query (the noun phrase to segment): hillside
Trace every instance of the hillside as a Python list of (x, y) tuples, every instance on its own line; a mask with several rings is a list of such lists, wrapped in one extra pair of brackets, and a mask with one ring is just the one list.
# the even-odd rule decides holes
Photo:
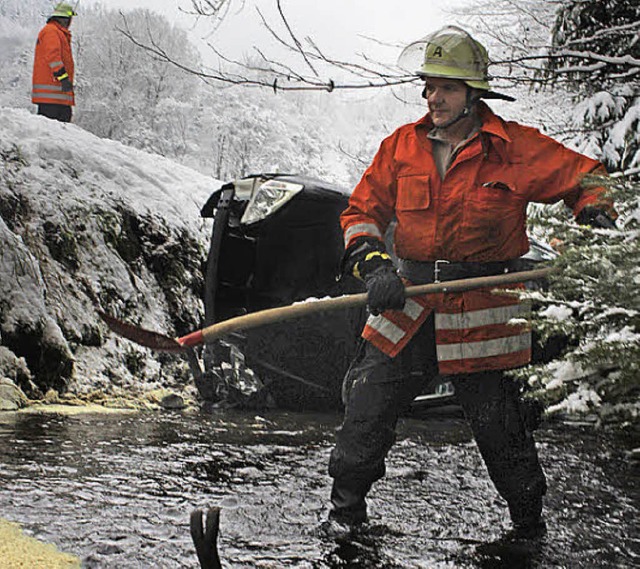
[(126, 320), (167, 333), (185, 333), (201, 323), (202, 264), (210, 227), (198, 214), (209, 193), (218, 187), (217, 181), (157, 155), (151, 155), (110, 140), (101, 139), (71, 124), (66, 125), (19, 110), (0, 107), (0, 375), (16, 381), (30, 396), (37, 396), (50, 388), (78, 393), (163, 386), (187, 377), (187, 365), (178, 358), (159, 356), (115, 337), (100, 321), (95, 310), (99, 308)]

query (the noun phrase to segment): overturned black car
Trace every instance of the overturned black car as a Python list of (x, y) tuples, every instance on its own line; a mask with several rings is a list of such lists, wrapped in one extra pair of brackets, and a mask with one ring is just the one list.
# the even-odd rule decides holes
[[(343, 240), (338, 217), (347, 205), (348, 193), (340, 188), (319, 180), (300, 176), (277, 174), (261, 174), (227, 183), (213, 193), (202, 209), (202, 217), (212, 217), (214, 221), (206, 272), (204, 299), (206, 325), (250, 312), (285, 305), (315, 297), (337, 296), (364, 290), (355, 278), (337, 279), (343, 250)], [(221, 361), (232, 361), (234, 370), (222, 370), (225, 381), (234, 380), (242, 386), (242, 378), (229, 378), (230, 374), (242, 375), (249, 384), (253, 378), (244, 373), (248, 368), (257, 375), (272, 402), (282, 409), (334, 409), (339, 406), (341, 380), (356, 350), (359, 333), (365, 318), (364, 309), (353, 309), (345, 311), (307, 317), (234, 335), (221, 345), (207, 347), (204, 356), (205, 375)]]
[[(347, 205), (349, 192), (321, 180), (303, 176), (282, 174), (259, 174), (227, 183), (212, 193), (201, 212), (202, 217), (214, 219), (206, 270), (204, 300), (206, 325), (267, 308), (287, 305), (307, 299), (341, 295), (365, 291), (362, 283), (350, 276), (340, 277), (340, 264), (344, 249), (339, 217)], [(205, 347), (202, 357), (204, 371), (196, 364), (196, 384), (202, 396), (210, 400), (230, 399), (260, 405), (271, 404), (283, 409), (302, 410), (337, 409), (341, 404), (340, 398), (342, 379), (356, 353), (367, 311), (363, 308), (320, 314), (235, 334), (217, 344)], [(419, 407), (448, 404), (454, 401), (453, 389), (444, 376), (436, 380), (415, 402)], [(533, 262), (554, 258), (554, 251), (534, 240), (528, 256)]]

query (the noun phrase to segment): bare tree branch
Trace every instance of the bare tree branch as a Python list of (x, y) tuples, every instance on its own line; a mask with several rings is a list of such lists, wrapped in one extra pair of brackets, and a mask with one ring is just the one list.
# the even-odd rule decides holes
[(345, 149), (341, 142), (338, 145), (338, 151), (354, 162), (364, 167), (368, 166), (370, 162), (369, 158), (365, 159), (361, 158), (361, 157), (350, 152)]
[(497, 60), (492, 63), (495, 65), (516, 65), (523, 69), (533, 71), (539, 71), (539, 67), (531, 66), (527, 64), (530, 62), (545, 62), (562, 61), (568, 58), (572, 58), (576, 63), (573, 65), (567, 65), (554, 69), (554, 72), (559, 75), (571, 73), (588, 73), (602, 69), (610, 65), (623, 68), (623, 72), (627, 73), (635, 69), (640, 69), (640, 60), (629, 55), (621, 56), (611, 56), (600, 54), (590, 51), (583, 51), (559, 49), (553, 50), (549, 46), (549, 53), (536, 54), (532, 55), (524, 55), (506, 59)]
[[(381, 75), (379, 79), (359, 82), (346, 81), (338, 84), (331, 79), (325, 80), (307, 77), (295, 72), (290, 68), (278, 70), (275, 63), (263, 56), (264, 60), (272, 65), (271, 67), (252, 69), (249, 64), (241, 64), (247, 71), (258, 71), (272, 74), (271, 78), (261, 77), (252, 77), (241, 75), (228, 71), (198, 70), (175, 60), (156, 42), (152, 38), (149, 44), (144, 43), (131, 32), (123, 15), (124, 27), (117, 29), (135, 45), (160, 59), (188, 73), (199, 77), (204, 80), (214, 81), (228, 84), (265, 87), (282, 91), (318, 91), (322, 90), (331, 92), (335, 89), (350, 90), (385, 87), (404, 84), (416, 81), (417, 77), (402, 75), (385, 77)], [(289, 82), (284, 84), (280, 83), (281, 79)]]
[(277, 0), (277, 7), (282, 20), (290, 36), (297, 48), (300, 54), (309, 67), (313, 72), (316, 77), (320, 77), (318, 73), (311, 63), (308, 57), (306, 52), (303, 48), (301, 44), (293, 32), (283, 11), (281, 4), (281, 0)]
[[(279, 33), (260, 10), (256, 9), (262, 24), (274, 41), (294, 57), (285, 63), (279, 58), (271, 57), (264, 49), (253, 47), (257, 58), (242, 62), (225, 57), (217, 47), (208, 43), (214, 54), (229, 67), (214, 69), (196, 69), (191, 66), (177, 61), (153, 40), (143, 41), (132, 34), (126, 25), (120, 31), (133, 43), (156, 57), (208, 82), (265, 87), (278, 91), (323, 91), (381, 88), (418, 81), (415, 75), (404, 72), (394, 66), (374, 61), (363, 54), (359, 54), (360, 62), (338, 60), (326, 54), (311, 37), (300, 39), (288, 20), (281, 0), (276, 0), (278, 15), (286, 31), (286, 37)], [(536, 9), (539, 4), (525, 0), (503, 0), (493, 4), (493, 0), (486, 0), (480, 15), (475, 15), (474, 20), (498, 45), (502, 45), (502, 55), (490, 64), (493, 78), (501, 80), (506, 87), (523, 84), (572, 81), (576, 75), (604, 71), (618, 78), (635, 76), (640, 66), (640, 59), (629, 54), (607, 55), (580, 49), (581, 45), (590, 45), (588, 39), (572, 40), (562, 47), (547, 45), (547, 37), (540, 35), (513, 42), (513, 34), (505, 34), (502, 26), (496, 26), (496, 21), (518, 21), (516, 28), (524, 29), (532, 22), (548, 30), (549, 24)], [(194, 16), (214, 18), (219, 22), (228, 12), (235, 1), (244, 4), (244, 0), (191, 0)], [(635, 34), (640, 26), (639, 22), (593, 32), (592, 38), (624, 33)], [(301, 71), (296, 61), (304, 66)], [(548, 4), (559, 4), (552, 0)]]
[(209, 37), (216, 31), (222, 22), (229, 13), (233, 4), (237, 2), (240, 4), (239, 10), (243, 9), (246, 0), (191, 0), (192, 10), (185, 9), (180, 6), (178, 8), (179, 11), (187, 15), (194, 16), (197, 22), (201, 18), (206, 18), (215, 21), (208, 34)]
[[(326, 55), (311, 38), (305, 38), (308, 47), (298, 38), (288, 20), (280, 0), (276, 0), (279, 16), (287, 31), (288, 39), (283, 38), (270, 24), (262, 13), (257, 9), (262, 24), (276, 42), (302, 61), (311, 74), (296, 70), (295, 61), (288, 65), (269, 56), (262, 50), (254, 46), (259, 61), (235, 61), (225, 56), (209, 42), (209, 46), (217, 57), (233, 68), (200, 69), (176, 60), (152, 38), (142, 39), (133, 34), (122, 14), (124, 25), (118, 30), (135, 45), (162, 61), (166, 62), (185, 72), (196, 76), (207, 82), (218, 82), (226, 84), (268, 87), (276, 91), (307, 91), (322, 90), (330, 92), (336, 89), (345, 90), (380, 88), (409, 83), (419, 80), (414, 75), (408, 74), (391, 65), (385, 65), (362, 56), (363, 63), (337, 60)], [(183, 12), (199, 17), (213, 18), (218, 24), (229, 11), (234, 0), (191, 0), (192, 10)], [(332, 76), (337, 71), (340, 79)], [(326, 69), (321, 72), (319, 63)]]
[(574, 58), (582, 60), (590, 60), (616, 66), (623, 66), (640, 67), (640, 59), (635, 58), (630, 55), (618, 56), (610, 56), (590, 51), (559, 49), (561, 50), (556, 50), (549, 54), (549, 58)]

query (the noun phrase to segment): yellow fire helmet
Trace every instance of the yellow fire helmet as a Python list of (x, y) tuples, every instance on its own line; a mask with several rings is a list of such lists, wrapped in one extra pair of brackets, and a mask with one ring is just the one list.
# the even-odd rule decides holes
[(421, 67), (415, 74), (422, 78), (435, 77), (461, 80), (470, 87), (481, 91), (480, 97), (515, 100), (511, 97), (490, 91), (488, 68), (489, 60), (486, 48), (466, 31), (456, 26), (446, 26), (407, 46), (402, 52), (397, 63), (402, 67), (416, 66), (419, 60)]
[(74, 9), (71, 5), (67, 3), (61, 2), (56, 5), (53, 12), (50, 17), (55, 17), (70, 18), (76, 16), (77, 14)]

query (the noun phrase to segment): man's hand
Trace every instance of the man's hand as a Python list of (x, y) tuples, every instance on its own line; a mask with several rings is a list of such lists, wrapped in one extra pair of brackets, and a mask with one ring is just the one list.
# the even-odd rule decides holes
[(376, 315), (387, 309), (403, 309), (405, 302), (405, 294), (404, 285), (391, 263), (379, 267), (364, 276), (364, 280), (367, 290), (368, 295), (367, 302), (371, 314)]
[(387, 309), (402, 309), (405, 303), (404, 284), (396, 272), (392, 259), (386, 251), (384, 243), (376, 239), (368, 237), (357, 238), (347, 250), (342, 263), (343, 271), (350, 273), (365, 283), (368, 294), (367, 304), (371, 314), (376, 315)]
[(59, 81), (63, 92), (69, 92), (73, 91), (73, 86), (69, 78), (67, 77)]

